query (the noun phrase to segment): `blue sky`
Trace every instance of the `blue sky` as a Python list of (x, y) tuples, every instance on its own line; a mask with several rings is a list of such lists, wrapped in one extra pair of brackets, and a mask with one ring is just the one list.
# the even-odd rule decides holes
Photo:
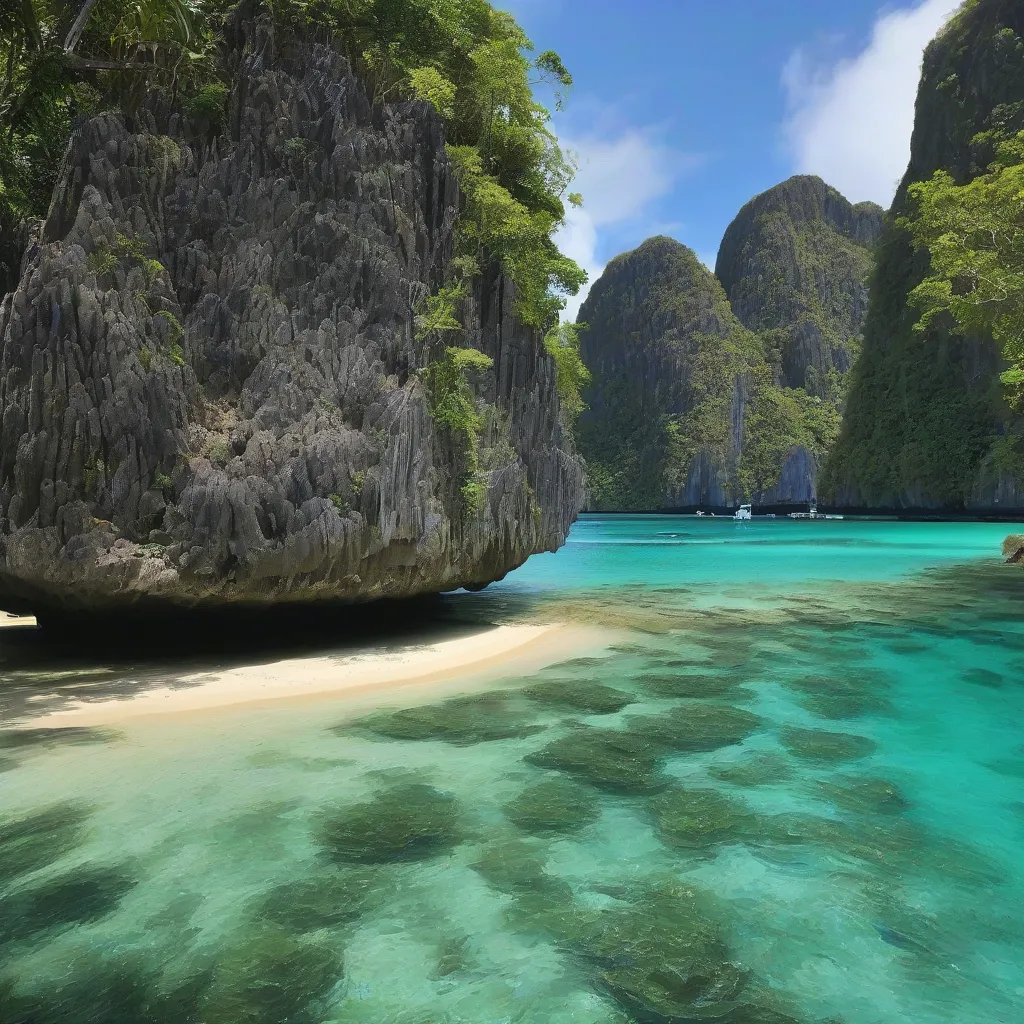
[(629, 0), (495, 0), (515, 15), (539, 49), (556, 49), (577, 81), (564, 112), (556, 117), (557, 134), (580, 161), (578, 184), (587, 202), (560, 236), (561, 246), (597, 277), (607, 260), (656, 233), (670, 234), (690, 246), (711, 266), (725, 228), (747, 199), (795, 173), (818, 173), (854, 201), (871, 199), (887, 206), (907, 163), (915, 91), (923, 49), (960, 0)]

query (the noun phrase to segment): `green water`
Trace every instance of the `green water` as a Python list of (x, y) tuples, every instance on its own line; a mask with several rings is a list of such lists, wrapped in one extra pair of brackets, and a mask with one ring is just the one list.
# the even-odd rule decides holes
[[(751, 1024), (840, 1020), (853, 1024), (1019, 1022), (1024, 1016), (1024, 573), (997, 558), (1007, 526), (876, 523), (707, 522), (688, 518), (587, 518), (559, 554), (537, 558), (487, 593), (447, 597), (438, 614), (450, 623), (563, 619), (602, 627), (608, 644), (527, 679), (509, 678), (428, 704), (414, 689), (378, 708), (337, 700), (259, 706), (98, 732), (0, 734), (0, 1022), (365, 1022), (375, 1024), (722, 1021)], [(124, 670), (102, 665), (51, 663), (0, 638), (7, 716), (74, 694)]]

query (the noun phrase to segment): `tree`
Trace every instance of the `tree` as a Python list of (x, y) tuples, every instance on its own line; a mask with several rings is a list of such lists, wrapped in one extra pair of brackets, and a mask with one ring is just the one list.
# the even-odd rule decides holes
[(951, 316), (962, 333), (991, 333), (1009, 367), (1001, 376), (1012, 402), (1019, 406), (1024, 402), (1024, 132), (999, 147), (996, 161), (986, 174), (960, 186), (947, 171), (938, 171), (930, 180), (910, 186), (911, 212), (901, 221), (912, 235), (916, 248), (930, 252), (931, 268), (929, 276), (911, 293), (910, 302), (923, 312), (915, 330), (924, 335), (945, 316)]

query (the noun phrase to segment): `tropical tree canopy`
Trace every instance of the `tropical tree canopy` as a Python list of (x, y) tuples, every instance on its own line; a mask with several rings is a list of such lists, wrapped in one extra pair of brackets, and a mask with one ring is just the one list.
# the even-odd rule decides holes
[(1024, 133), (1002, 144), (988, 173), (960, 185), (945, 171), (937, 172), (930, 180), (911, 186), (912, 213), (903, 220), (917, 247), (930, 252), (931, 274), (911, 294), (911, 302), (923, 312), (915, 329), (926, 333), (943, 315), (950, 316), (963, 333), (992, 333), (1009, 367), (1001, 377), (1016, 405), (1024, 399)]
[[(263, 0), (284, 38), (312, 34), (330, 39), (343, 50), (377, 102), (417, 98), (431, 102), (445, 122), (450, 152), (462, 185), (464, 203), (458, 236), (457, 273), (446, 294), (456, 298), (460, 283), (496, 261), (516, 283), (518, 312), (526, 323), (546, 330), (556, 322), (566, 294), (574, 294), (586, 280), (579, 266), (559, 252), (552, 238), (565, 219), (565, 202), (579, 203), (580, 196), (566, 194), (574, 171), (551, 130), (550, 112), (535, 99), (534, 88), (545, 85), (559, 106), (573, 81), (558, 55), (549, 50), (534, 56), (533, 45), (511, 16), (496, 10), (485, 0)], [(20, 219), (44, 216), (75, 117), (102, 109), (136, 110), (154, 92), (164, 92), (182, 109), (215, 128), (222, 122), (227, 79), (217, 57), (223, 19), (234, 5), (230, 0), (0, 0), (0, 234)], [(429, 315), (436, 323), (447, 323), (446, 310), (436, 305)]]

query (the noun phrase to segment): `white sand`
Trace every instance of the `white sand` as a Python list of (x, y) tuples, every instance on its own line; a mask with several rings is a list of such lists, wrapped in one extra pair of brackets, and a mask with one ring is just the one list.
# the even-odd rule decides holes
[(25, 728), (111, 725), (147, 716), (186, 713), (277, 700), (308, 698), (391, 690), (414, 684), (448, 683), (460, 675), (474, 675), (499, 667), (502, 673), (534, 671), (603, 641), (593, 629), (555, 625), (508, 625), (493, 627), (466, 637), (412, 646), (368, 649), (354, 654), (304, 657), (176, 677), (174, 686), (158, 685), (129, 696), (97, 701), (81, 701), (23, 724)]

